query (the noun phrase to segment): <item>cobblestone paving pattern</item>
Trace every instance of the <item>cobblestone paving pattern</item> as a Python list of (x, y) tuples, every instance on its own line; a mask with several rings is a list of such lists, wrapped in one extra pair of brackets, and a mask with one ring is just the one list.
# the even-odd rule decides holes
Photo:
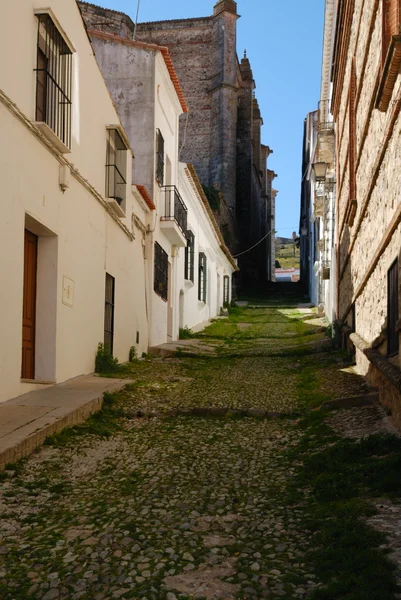
[[(234, 315), (228, 323), (216, 322), (204, 335), (205, 343), (215, 343), (215, 355), (138, 361), (128, 374), (136, 381), (120, 395), (120, 402), (129, 418), (121, 419), (122, 429), (107, 439), (86, 435), (74, 438), (64, 447), (45, 447), (21, 466), (11, 467), (0, 486), (0, 600), (113, 599), (160, 600), (294, 598), (307, 598), (320, 585), (307, 558), (309, 539), (300, 509), (285, 502), (284, 492), (297, 466), (288, 459), (288, 449), (297, 446), (302, 435), (296, 413), (305, 406), (300, 389), (301, 374), (314, 369), (313, 386), (323, 398), (357, 394), (367, 387), (348, 367), (344, 355), (329, 353), (322, 321), (309, 325), (303, 310), (272, 308), (249, 308)], [(253, 407), (285, 413), (282, 419), (169, 417), (159, 414), (172, 409), (203, 406), (243, 408)], [(340, 429), (351, 413), (344, 411), (333, 413), (333, 427)], [(135, 411), (158, 411), (155, 418), (135, 418)], [(383, 415), (368, 413), (368, 423), (379, 421)]]

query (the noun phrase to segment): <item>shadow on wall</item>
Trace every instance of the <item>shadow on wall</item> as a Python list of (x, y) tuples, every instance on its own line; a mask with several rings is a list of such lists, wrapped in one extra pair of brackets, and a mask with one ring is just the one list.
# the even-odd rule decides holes
[(355, 310), (352, 303), (354, 295), (354, 283), (352, 279), (352, 255), (348, 258), (348, 263), (343, 274), (342, 271), (347, 260), (350, 246), (350, 227), (346, 224), (343, 230), (340, 242), (339, 259), (339, 287), (338, 291), (339, 303), (339, 319), (350, 328), (350, 332), (356, 332), (356, 325)]

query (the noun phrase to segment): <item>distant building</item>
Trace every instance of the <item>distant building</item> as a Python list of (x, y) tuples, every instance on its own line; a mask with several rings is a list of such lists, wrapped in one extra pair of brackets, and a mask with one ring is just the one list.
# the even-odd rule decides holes
[(336, 318), (336, 263), (337, 259), (335, 241), (336, 223), (335, 219), (336, 209), (336, 168), (335, 145), (335, 125), (330, 110), (331, 87), (329, 67), (333, 49), (332, 40), (329, 34), (334, 26), (332, 7), (326, 7), (325, 32), (321, 88), (321, 98), (317, 110), (308, 114), (305, 120), (303, 142), (301, 196), (300, 225), (300, 280), (313, 303), (323, 312), (332, 324)]
[[(237, 3), (232, 0), (219, 0), (214, 7), (213, 15), (199, 18), (139, 23), (136, 30), (136, 40), (168, 48), (189, 107), (189, 112), (180, 117), (180, 161), (193, 164), (209, 198), (218, 195), (218, 206), (213, 206), (214, 213), (227, 245), (234, 254), (245, 252), (267, 234), (268, 223), (265, 202), (264, 172), (266, 168), (266, 158), (261, 141), (262, 119), (257, 100), (254, 95), (255, 85), (249, 60), (245, 54), (240, 63), (237, 58), (236, 41)], [(88, 28), (133, 39), (135, 25), (127, 15), (80, 1), (80, 6)], [(255, 249), (239, 256), (242, 281), (264, 280), (271, 275), (271, 269), (266, 266), (266, 245), (261, 243)]]

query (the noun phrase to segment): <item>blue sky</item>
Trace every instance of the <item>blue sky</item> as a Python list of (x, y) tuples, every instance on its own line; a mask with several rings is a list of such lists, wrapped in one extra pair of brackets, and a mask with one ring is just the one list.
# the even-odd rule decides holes
[[(293, 230), (299, 231), (299, 213), (303, 122), (307, 113), (316, 109), (319, 98), (324, 14), (324, 0), (237, 0), (238, 12), (241, 16), (238, 22), (238, 54), (241, 59), (245, 47), (251, 63), (257, 87), (256, 93), (264, 120), (262, 136), (263, 142), (271, 147), (274, 151), (269, 160), (269, 165), (278, 175), (273, 187), (278, 188), (276, 229), (281, 236), (290, 237)], [(140, 0), (139, 21), (146, 21), (203, 16), (211, 14), (216, 0), (197, 0), (193, 3), (186, 0)], [(97, 4), (127, 13), (134, 21), (138, 0), (92, 0)]]

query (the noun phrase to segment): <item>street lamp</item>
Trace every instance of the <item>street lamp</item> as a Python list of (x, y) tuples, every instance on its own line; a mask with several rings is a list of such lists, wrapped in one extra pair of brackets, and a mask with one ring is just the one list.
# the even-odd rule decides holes
[(314, 172), (316, 182), (324, 182), (326, 178), (327, 168), (328, 170), (328, 164), (324, 162), (317, 162), (312, 164), (312, 168)]

